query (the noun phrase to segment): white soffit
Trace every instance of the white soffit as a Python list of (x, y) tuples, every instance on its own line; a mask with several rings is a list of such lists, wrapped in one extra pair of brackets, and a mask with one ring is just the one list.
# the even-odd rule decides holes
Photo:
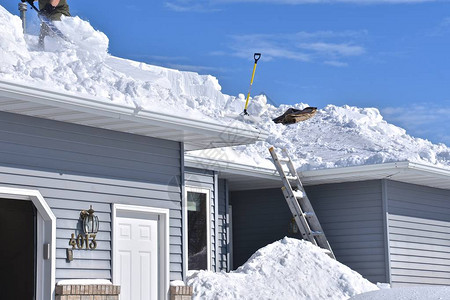
[(143, 109), (139, 110), (126, 106), (117, 104), (98, 98), (54, 92), (47, 89), (32, 87), (0, 80), (0, 111), (8, 112), (88, 126), (117, 131), (176, 141), (185, 143), (185, 150), (191, 150), (221, 147), (236, 145), (249, 144), (266, 139), (268, 135), (255, 128), (248, 128), (244, 129), (231, 126), (226, 127), (222, 124), (198, 120), (177, 115), (173, 115)]
[[(422, 164), (409, 162), (399, 162), (328, 169), (299, 172), (302, 181), (305, 186), (312, 185), (385, 179), (437, 188), (450, 190), (450, 170)], [(218, 171), (221, 177), (229, 181), (230, 190), (234, 191), (266, 188), (281, 187), (281, 180), (275, 169), (262, 168), (235, 163), (191, 156), (188, 153), (185, 157), (185, 165), (189, 167), (194, 167)]]
[(450, 190), (450, 170), (423, 164), (405, 161), (399, 162), (339, 168), (322, 170), (306, 171), (300, 174), (304, 179), (305, 184), (311, 184), (330, 183), (346, 181), (356, 181), (378, 179), (387, 179), (414, 184)]

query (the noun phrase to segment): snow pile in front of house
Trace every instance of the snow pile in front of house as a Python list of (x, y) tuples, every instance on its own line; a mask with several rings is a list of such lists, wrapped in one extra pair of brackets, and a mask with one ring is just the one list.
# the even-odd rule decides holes
[(305, 241), (289, 238), (284, 239), (268, 245), (259, 250), (242, 266), (235, 271), (227, 273), (216, 273), (209, 271), (195, 271), (187, 278), (187, 284), (194, 287), (194, 299), (215, 299), (219, 300), (232, 299), (262, 300), (267, 299), (273, 300), (278, 299), (318, 299), (343, 300), (364, 292), (378, 290), (377, 286), (364, 279), (361, 275), (335, 260), (331, 259), (323, 250)]
[[(287, 126), (272, 123), (272, 119), (284, 113), (288, 106), (284, 105), (276, 106), (269, 104), (263, 95), (250, 98), (249, 117), (235, 119), (243, 110), (245, 103), (245, 95), (230, 96), (222, 93), (217, 79), (213, 76), (175, 70), (114, 57), (107, 53), (109, 40), (106, 36), (78, 17), (66, 18), (56, 24), (75, 43), (68, 43), (55, 38), (47, 38), (45, 51), (37, 51), (37, 37), (23, 36), (20, 19), (0, 7), (0, 79), (72, 94), (84, 94), (102, 100), (132, 107), (138, 111), (143, 109), (223, 124), (224, 128), (247, 128), (251, 126), (270, 133), (266, 141), (250, 145), (212, 151), (194, 152), (193, 154), (250, 165), (273, 168), (268, 151), (268, 147), (286, 148), (300, 170), (318, 169), (402, 161), (417, 162), (450, 169), (450, 148), (442, 144), (435, 145), (428, 141), (410, 136), (403, 129), (387, 123), (377, 109), (329, 105), (321, 110), (312, 119), (296, 124)], [(293, 107), (303, 108), (308, 105), (300, 103)]]
[(416, 286), (402, 287), (390, 289), (383, 289), (376, 291), (369, 292), (357, 295), (349, 300), (426, 300), (440, 300), (449, 299), (450, 291), (450, 286), (431, 286)]

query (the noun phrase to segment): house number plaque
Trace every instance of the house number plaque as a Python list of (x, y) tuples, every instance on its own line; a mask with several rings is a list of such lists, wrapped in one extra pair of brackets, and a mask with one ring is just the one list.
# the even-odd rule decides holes
[(72, 247), (72, 249), (90, 249), (92, 250), (97, 248), (96, 234), (79, 234), (75, 237), (75, 233), (72, 233), (71, 236), (69, 243)]

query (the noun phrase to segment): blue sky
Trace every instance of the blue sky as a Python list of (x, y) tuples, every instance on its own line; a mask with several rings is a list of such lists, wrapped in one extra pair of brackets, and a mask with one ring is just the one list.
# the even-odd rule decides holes
[[(158, 65), (213, 75), (217, 77), (224, 93), (234, 95), (247, 92), (253, 65), (253, 52), (262, 52), (262, 57), (258, 64), (252, 94), (265, 93), (274, 104), (303, 102), (320, 108), (328, 104), (342, 105), (346, 104), (361, 107), (377, 107), (388, 121), (404, 128), (412, 135), (450, 145), (450, 2), (427, 0), (246, 0), (178, 0), (145, 2), (68, 0), (73, 14), (91, 22), (94, 27), (106, 33), (110, 39), (110, 54)], [(6, 0), (4, 7), (17, 14), (17, 1)]]

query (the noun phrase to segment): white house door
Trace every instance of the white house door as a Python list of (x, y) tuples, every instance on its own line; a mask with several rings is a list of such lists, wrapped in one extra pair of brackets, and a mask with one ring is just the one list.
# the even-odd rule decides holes
[(145, 218), (122, 216), (117, 216), (115, 220), (115, 227), (114, 231), (115, 241), (115, 257), (116, 261), (114, 271), (114, 276), (121, 287), (120, 300), (157, 300), (159, 283), (158, 274), (159, 243), (158, 238), (158, 225), (159, 227), (158, 215), (146, 215)]

